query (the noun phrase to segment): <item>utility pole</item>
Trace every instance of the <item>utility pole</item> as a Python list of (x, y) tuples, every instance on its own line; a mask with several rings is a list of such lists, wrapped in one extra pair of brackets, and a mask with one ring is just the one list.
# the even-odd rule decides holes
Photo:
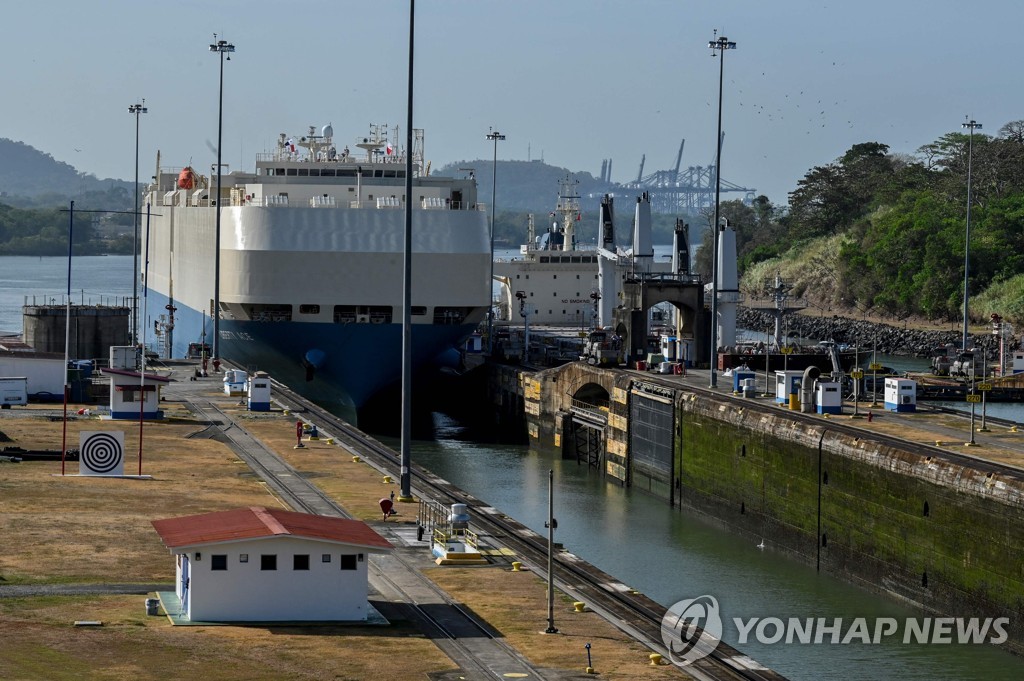
[(715, 189), (715, 205), (712, 229), (713, 245), (713, 269), (711, 319), (710, 378), (710, 387), (714, 389), (717, 385), (717, 377), (716, 373), (718, 336), (717, 332), (718, 298), (718, 279), (719, 275), (718, 258), (718, 234), (719, 230), (721, 149), (722, 109), (724, 73), (724, 54), (727, 49), (736, 49), (736, 43), (728, 40), (725, 35), (709, 41), (708, 45), (712, 50), (712, 57), (718, 56), (720, 64), (719, 95), (718, 104), (718, 120), (716, 142)]

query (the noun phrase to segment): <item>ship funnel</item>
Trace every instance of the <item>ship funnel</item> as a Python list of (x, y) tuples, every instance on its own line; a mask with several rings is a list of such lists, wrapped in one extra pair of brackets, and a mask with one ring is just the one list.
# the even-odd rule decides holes
[(682, 219), (676, 219), (673, 241), (673, 254), (672, 271), (676, 274), (688, 274), (690, 261), (689, 257), (688, 228), (688, 224), (684, 223)]
[(651, 209), (649, 193), (644, 191), (641, 196), (637, 198), (634, 221), (633, 246), (633, 255), (635, 271), (642, 272), (650, 272), (654, 255), (651, 232)]
[(600, 206), (599, 218), (600, 222), (601, 246), (609, 251), (616, 252), (613, 219), (613, 198), (606, 194), (602, 199)]

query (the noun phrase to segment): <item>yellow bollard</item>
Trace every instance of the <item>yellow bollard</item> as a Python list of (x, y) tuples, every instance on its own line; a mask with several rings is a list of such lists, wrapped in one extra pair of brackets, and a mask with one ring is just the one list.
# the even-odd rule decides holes
[(385, 475), (383, 478), (383, 483), (386, 484), (391, 484), (392, 480), (391, 476)]
[(512, 571), (521, 571), (522, 563), (517, 561), (513, 561), (515, 562), (512, 562)]
[(360, 456), (356, 455), (353, 455), (352, 457), (352, 461), (356, 463), (360, 462), (361, 460)]
[(596, 673), (593, 667), (586, 667), (585, 669), (585, 673), (588, 674), (596, 674)]
[(649, 655), (650, 661), (650, 666), (658, 666), (662, 665), (662, 654), (653, 653)]
[(1010, 429), (1010, 432), (1015, 433), (1019, 432), (1018, 431), (1018, 427), (1017, 425), (1013, 425)]
[(282, 412), (284, 416), (289, 416), (291, 413), (290, 409), (283, 409), (283, 412)]
[(586, 603), (577, 601), (573, 604), (575, 612), (585, 612), (585, 604)]
[(939, 440), (936, 440), (935, 443), (936, 446), (943, 446), (943, 441)]
[(332, 438), (327, 438), (326, 441), (327, 444), (332, 445), (334, 444), (334, 439)]

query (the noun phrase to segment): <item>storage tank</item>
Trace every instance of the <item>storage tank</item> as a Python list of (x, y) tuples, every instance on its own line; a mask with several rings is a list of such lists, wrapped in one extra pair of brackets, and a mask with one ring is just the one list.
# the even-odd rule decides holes
[(470, 517), (467, 505), (463, 503), (457, 503), (451, 505), (451, 522), (452, 530), (464, 530), (468, 528)]
[[(122, 346), (130, 344), (130, 308), (122, 306), (82, 305), (70, 305), (70, 333), (68, 337), (68, 357), (79, 359), (106, 358), (111, 346)], [(65, 332), (68, 310), (66, 306), (54, 303), (49, 305), (26, 305), (22, 307), (23, 315), (24, 341), (38, 352), (65, 352)]]

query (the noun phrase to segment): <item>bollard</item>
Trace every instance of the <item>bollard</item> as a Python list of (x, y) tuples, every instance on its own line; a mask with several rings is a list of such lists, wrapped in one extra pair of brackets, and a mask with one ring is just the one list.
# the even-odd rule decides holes
[(591, 650), (591, 643), (587, 642), (584, 646), (586, 650), (587, 654), (587, 666), (585, 669), (585, 674), (594, 674), (596, 673), (592, 665)]
[(391, 476), (387, 475), (386, 474), (383, 478), (382, 482), (386, 484), (391, 484), (392, 480)]
[(576, 612), (585, 612), (585, 603), (583, 602), (577, 601), (573, 603), (575, 613)]
[(285, 408), (282, 412), (284, 416), (289, 416), (291, 413), (290, 409)]
[(361, 461), (361, 460), (360, 456), (356, 455), (353, 455), (352, 457), (352, 461), (355, 463), (357, 463)]
[(522, 563), (517, 561), (513, 561), (515, 562), (512, 562), (512, 571), (521, 571)]
[(662, 665), (662, 655), (657, 653), (653, 653), (649, 655), (650, 661), (650, 666), (658, 666)]
[(326, 440), (326, 444), (331, 445), (335, 444), (334, 443), (334, 438), (327, 438)]

